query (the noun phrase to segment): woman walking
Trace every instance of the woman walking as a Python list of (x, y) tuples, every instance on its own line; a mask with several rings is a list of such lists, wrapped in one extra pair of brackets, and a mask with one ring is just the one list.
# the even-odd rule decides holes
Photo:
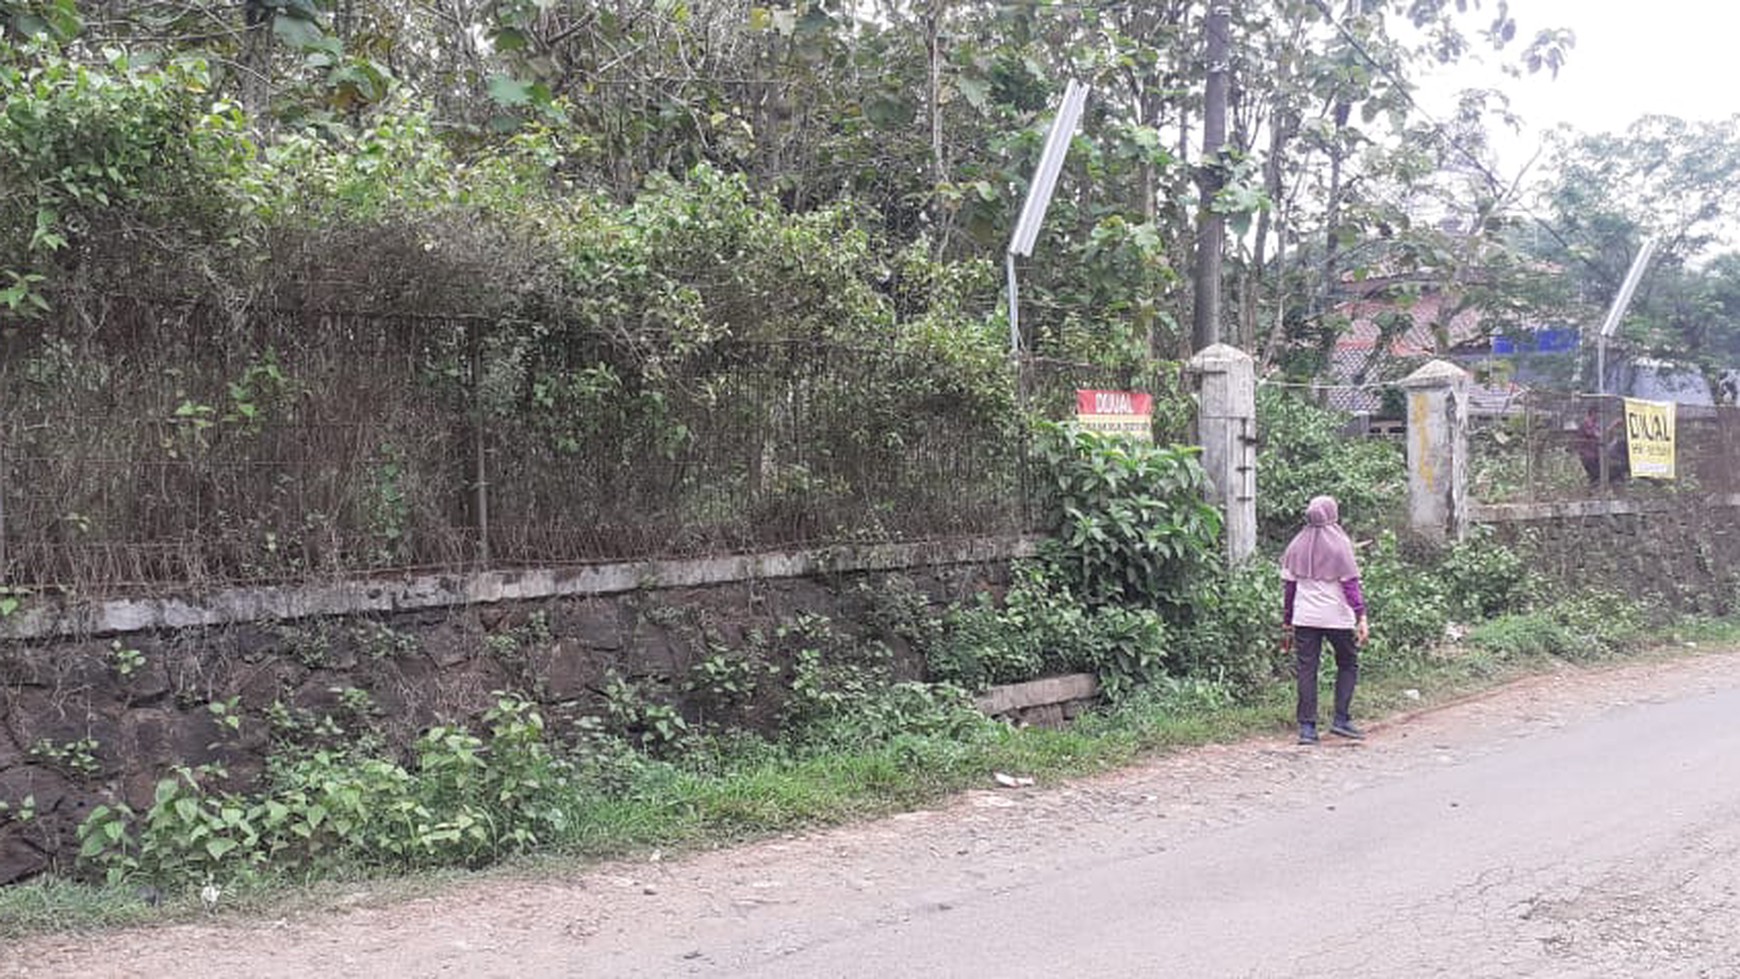
[(1284, 625), (1287, 645), (1295, 651), (1297, 675), (1297, 718), (1300, 744), (1317, 744), (1318, 670), (1324, 641), (1332, 646), (1337, 668), (1331, 734), (1358, 740), (1365, 735), (1351, 722), (1350, 708), (1358, 676), (1358, 649), (1370, 634), (1357, 563), (1351, 540), (1339, 524), (1338, 504), (1332, 497), (1319, 496), (1311, 500), (1306, 511), (1306, 526), (1292, 539), (1281, 560), (1284, 589)]

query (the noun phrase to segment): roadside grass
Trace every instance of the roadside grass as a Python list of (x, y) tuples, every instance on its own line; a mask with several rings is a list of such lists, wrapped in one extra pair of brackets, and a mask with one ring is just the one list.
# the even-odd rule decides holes
[[(992, 772), (1005, 772), (1049, 784), (1124, 767), (1168, 751), (1253, 737), (1291, 735), (1292, 683), (1278, 679), (1240, 701), (1187, 681), (1148, 691), (1060, 730), (987, 725), (965, 739), (903, 735), (855, 750), (757, 751), (693, 767), (657, 762), (634, 774), (622, 792), (580, 795), (567, 801), (568, 831), (533, 855), (510, 858), (484, 870), (420, 870), (405, 875), (363, 870), (313, 881), (278, 877), (228, 887), (215, 913), (226, 916), (275, 917), (406, 899), (439, 890), (456, 881), (503, 877), (572, 875), (579, 863), (715, 847), (934, 805), (956, 792), (993, 786)], [(1740, 620), (1687, 619), (1663, 631), (1653, 646), (1556, 655), (1517, 638), (1552, 633), (1537, 623), (1499, 619), (1485, 624), (1449, 651), (1391, 659), (1371, 658), (1366, 662), (1355, 713), (1369, 722), (1436, 706), (1528, 676), (1566, 667), (1694, 656), (1740, 646)], [(209, 916), (196, 891), (159, 893), (134, 886), (103, 887), (61, 879), (41, 879), (0, 890), (0, 941), (53, 932), (99, 932), (137, 925), (191, 920)]]
[(1672, 644), (1678, 644), (1694, 651), (1700, 645), (1732, 646), (1740, 643), (1740, 618), (1693, 617), (1682, 620), (1670, 628), (1666, 640)]

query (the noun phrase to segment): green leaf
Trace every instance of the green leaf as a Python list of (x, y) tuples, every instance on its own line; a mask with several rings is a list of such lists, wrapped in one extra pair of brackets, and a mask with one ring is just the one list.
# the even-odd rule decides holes
[(900, 129), (909, 126), (916, 117), (917, 107), (911, 102), (892, 95), (878, 95), (866, 100), (863, 108), (865, 119), (878, 128), (888, 130)]
[(214, 838), (206, 842), (205, 848), (212, 858), (221, 860), (223, 856), (232, 851), (239, 845), (236, 841), (224, 838)]
[(831, 29), (836, 26), (836, 21), (817, 4), (810, 6), (801, 19), (797, 22), (796, 29), (798, 35), (803, 36), (815, 35)]
[(527, 105), (532, 101), (533, 83), (518, 80), (506, 75), (496, 75), (491, 78), (488, 84), (488, 88), (491, 99), (499, 105), (506, 107), (519, 107)]
[(316, 21), (289, 15), (280, 15), (273, 18), (272, 25), (273, 33), (290, 48), (298, 51), (317, 50), (326, 36)]
[(983, 114), (989, 105), (992, 88), (991, 80), (981, 77), (964, 75), (956, 79), (955, 86), (973, 108)]

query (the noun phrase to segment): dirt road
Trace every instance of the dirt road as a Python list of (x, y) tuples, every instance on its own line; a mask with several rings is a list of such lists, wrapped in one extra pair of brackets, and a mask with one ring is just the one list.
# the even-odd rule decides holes
[(1594, 671), (1563, 670), (1462, 704), (1374, 725), (1368, 743), (1307, 749), (1274, 739), (1191, 750), (1124, 772), (1059, 788), (970, 792), (939, 810), (675, 860), (609, 864), (559, 879), (478, 882), (410, 903), (379, 905), (358, 894), (354, 909), (262, 923), (221, 921), (86, 938), (44, 937), (0, 951), (0, 976), (93, 976), (1170, 976), (1733, 976), (1740, 976), (1740, 652)]

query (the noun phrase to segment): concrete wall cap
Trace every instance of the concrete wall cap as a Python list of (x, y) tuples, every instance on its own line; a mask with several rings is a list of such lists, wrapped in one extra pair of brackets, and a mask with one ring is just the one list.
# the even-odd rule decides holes
[(1253, 358), (1243, 350), (1223, 343), (1216, 343), (1196, 353), (1187, 364), (1191, 370), (1204, 370), (1213, 365), (1240, 363), (1254, 363)]
[(874, 544), (692, 559), (670, 559), (565, 567), (266, 586), (236, 586), (200, 596), (87, 600), (64, 596), (39, 598), (0, 623), (0, 641), (105, 635), (335, 615), (393, 613), (497, 602), (609, 595), (654, 588), (700, 587), (771, 578), (795, 578), (830, 572), (874, 572), (913, 567), (1009, 560), (1037, 554), (1038, 538), (1022, 535)]
[(1423, 365), (1399, 383), (1405, 388), (1440, 387), (1466, 382), (1469, 378), (1469, 374), (1457, 365), (1444, 360), (1433, 360)]

